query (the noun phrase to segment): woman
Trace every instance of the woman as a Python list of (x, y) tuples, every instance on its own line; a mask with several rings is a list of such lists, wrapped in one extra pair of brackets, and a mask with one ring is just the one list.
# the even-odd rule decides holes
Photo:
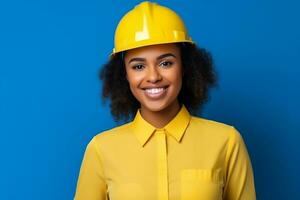
[(82, 164), (77, 185), (75, 200), (102, 200), (106, 199), (117, 200), (205, 200), (256, 200), (253, 175), (251, 163), (242, 137), (234, 127), (190, 115), (196, 113), (207, 99), (208, 89), (216, 83), (210, 54), (203, 49), (199, 49), (188, 35), (183, 22), (175, 12), (167, 8), (151, 2), (142, 2), (124, 16), (119, 23), (115, 33), (115, 47), (110, 59), (101, 72), (101, 78), (103, 82), (103, 98), (111, 99), (111, 111), (116, 120), (135, 118), (130, 122), (97, 135), (91, 140), (87, 147)]

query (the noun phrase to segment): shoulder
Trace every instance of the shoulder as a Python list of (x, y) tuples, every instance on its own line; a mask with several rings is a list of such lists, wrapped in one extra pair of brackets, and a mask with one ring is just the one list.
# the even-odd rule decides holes
[(98, 133), (93, 137), (92, 141), (98, 144), (113, 143), (117, 143), (124, 141), (124, 139), (130, 137), (131, 130), (130, 125), (131, 127), (131, 122), (125, 124), (106, 130)]
[(240, 134), (236, 128), (232, 125), (208, 119), (203, 118), (201, 117), (191, 116), (190, 124), (190, 128), (193, 130), (197, 130), (200, 132), (209, 134), (211, 136), (223, 137), (229, 139), (235, 139), (241, 137)]
[(228, 131), (235, 127), (231, 125), (220, 122), (195, 116), (191, 116), (190, 125), (193, 126), (197, 126), (199, 128), (208, 129), (212, 130), (212, 129), (220, 131)]

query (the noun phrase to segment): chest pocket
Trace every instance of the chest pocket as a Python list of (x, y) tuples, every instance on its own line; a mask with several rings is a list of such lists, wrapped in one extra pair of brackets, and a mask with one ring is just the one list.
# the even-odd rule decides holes
[(223, 188), (224, 185), (223, 180), (222, 170), (220, 169), (183, 169), (181, 172), (181, 200), (222, 200)]

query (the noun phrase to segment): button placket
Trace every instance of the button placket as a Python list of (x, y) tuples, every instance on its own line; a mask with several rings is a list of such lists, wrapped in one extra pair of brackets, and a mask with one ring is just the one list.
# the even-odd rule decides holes
[(163, 130), (157, 130), (156, 133), (157, 133), (158, 143), (157, 147), (159, 148), (157, 149), (158, 155), (158, 194), (159, 200), (168, 200), (168, 172), (167, 153), (167, 143), (166, 132)]

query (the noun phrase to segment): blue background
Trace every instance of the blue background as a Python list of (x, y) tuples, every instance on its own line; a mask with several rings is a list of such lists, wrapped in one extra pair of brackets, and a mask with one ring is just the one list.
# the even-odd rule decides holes
[[(118, 125), (112, 120), (108, 105), (103, 105), (100, 99), (101, 84), (97, 76), (99, 68), (106, 61), (113, 46), (113, 34), (119, 19), (139, 1), (125, 1), (75, 0), (15, 1), (0, 2), (0, 154), (1, 158), (0, 171), (0, 200), (24, 199), (29, 200), (59, 200), (72, 199), (82, 158), (86, 145), (93, 136), (102, 131)], [(299, 3), (290, 0), (282, 1), (267, 0), (231, 1), (216, 0), (212, 1), (185, 1), (157, 1), (177, 11), (185, 21), (191, 35), (198, 45), (208, 49), (213, 54), (219, 77), (219, 86), (212, 91), (210, 100), (201, 116), (233, 125), (240, 131), (246, 143), (251, 158), (255, 176), (256, 190), (258, 199), (267, 200), (300, 199), (299, 171), (300, 167), (299, 145), (300, 141), (299, 104), (300, 100), (299, 87), (299, 54), (300, 50)]]

